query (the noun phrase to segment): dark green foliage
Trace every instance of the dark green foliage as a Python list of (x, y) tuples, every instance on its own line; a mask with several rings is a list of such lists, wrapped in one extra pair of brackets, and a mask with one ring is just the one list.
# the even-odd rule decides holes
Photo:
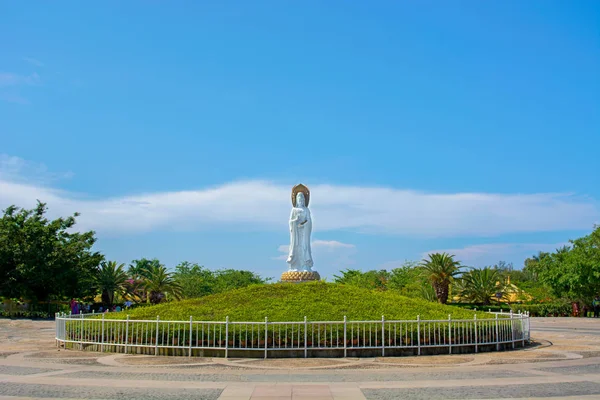
[(566, 317), (571, 315), (572, 311), (572, 307), (571, 302), (565, 300), (557, 302), (550, 303), (532, 304), (515, 304), (510, 307), (515, 312), (521, 311), (522, 312), (529, 312), (531, 317)]
[(377, 290), (387, 290), (390, 273), (385, 270), (373, 270), (365, 272), (353, 269), (348, 269), (346, 270), (340, 271), (341, 275), (334, 275), (334, 282), (337, 283), (357, 286), (363, 288)]
[(147, 274), (150, 269), (158, 267), (162, 265), (158, 259), (150, 259), (142, 258), (138, 260), (133, 260), (130, 265), (127, 272), (130, 278), (137, 281), (147, 277)]
[(223, 270), (211, 271), (201, 266), (187, 262), (183, 262), (175, 267), (174, 280), (178, 283), (181, 288), (181, 293), (183, 298), (196, 298), (212, 294), (221, 293), (233, 289), (240, 288), (255, 284), (261, 284), (266, 283), (269, 279), (263, 279), (259, 276), (251, 271), (227, 269)]
[(271, 279), (263, 279), (258, 275), (250, 271), (244, 270), (224, 269), (226, 270), (218, 270), (214, 272), (215, 279), (212, 293), (222, 293), (234, 289), (241, 288), (257, 284), (263, 284), (269, 281)]
[(124, 264), (119, 265), (114, 261), (107, 262), (102, 262), (100, 269), (96, 277), (97, 285), (98, 289), (102, 296), (102, 301), (105, 306), (110, 307), (113, 305), (115, 293), (123, 295), (127, 292), (127, 283), (128, 277), (124, 270)]
[[(266, 316), (271, 321), (302, 321), (305, 315), (309, 320), (342, 320), (345, 315), (350, 320), (379, 320), (384, 314), (386, 319), (404, 319), (415, 320), (418, 314), (424, 319), (447, 319), (449, 313), (455, 318), (473, 318), (474, 312), (458, 308), (405, 297), (394, 292), (363, 289), (355, 286), (321, 282), (312, 283), (255, 285), (193, 300), (187, 300), (131, 310), (126, 313), (135, 319), (155, 319), (158, 314), (162, 320), (188, 320), (191, 315), (196, 320), (224, 320), (227, 315), (231, 321), (263, 321)], [(106, 318), (123, 318), (125, 313), (109, 313)], [(482, 313), (477, 318), (485, 318), (490, 316)]]
[(182, 298), (198, 298), (212, 293), (214, 281), (214, 277), (212, 272), (197, 264), (193, 264), (186, 261), (181, 263), (175, 267), (174, 279), (181, 287)]
[(484, 305), (488, 305), (497, 300), (496, 294), (501, 294), (501, 298), (505, 297), (505, 288), (504, 279), (499, 270), (490, 267), (486, 267), (482, 269), (473, 269), (463, 274), (460, 280), (457, 281), (460, 295), (462, 299), (477, 304)]
[(443, 304), (446, 304), (449, 296), (449, 288), (454, 279), (460, 272), (461, 266), (459, 262), (454, 260), (454, 255), (450, 255), (446, 253), (436, 253), (427, 255), (430, 258), (422, 260), (421, 265), (428, 279), (431, 283), (435, 291), (438, 301)]
[(49, 220), (45, 218), (46, 207), (44, 203), (39, 202), (33, 210), (20, 209), (14, 206), (8, 207), (0, 221), (0, 295), (11, 297), (18, 297), (41, 301), (61, 297), (84, 297), (93, 296), (96, 290), (95, 279), (99, 264), (103, 259), (102, 255), (91, 250), (95, 241), (94, 232), (72, 232), (71, 228), (75, 225), (77, 214), (71, 217)]
[(182, 296), (182, 291), (181, 287), (174, 278), (174, 274), (169, 272), (164, 265), (151, 265), (142, 271), (144, 277), (140, 288), (147, 294), (149, 301), (153, 304), (157, 304), (170, 297), (179, 300)]
[(600, 226), (597, 226), (591, 234), (575, 240), (570, 241), (570, 246), (565, 246), (552, 253), (542, 253), (538, 259), (528, 259), (526, 267), (531, 273), (535, 274), (540, 281), (550, 287), (555, 296), (590, 303), (592, 298), (600, 293)]
[(20, 310), (12, 312), (7, 311), (3, 310), (0, 310), (0, 317), (4, 318), (27, 319), (49, 319), (54, 318), (54, 314), (49, 312), (43, 311), (34, 311)]
[(334, 275), (334, 282), (363, 288), (383, 291), (387, 290), (391, 290), (408, 297), (419, 298), (431, 301), (437, 301), (434, 289), (424, 273), (424, 271), (417, 262), (405, 261), (402, 266), (395, 268), (388, 272), (387, 270), (373, 270), (364, 272), (356, 269), (348, 269), (340, 271), (341, 275)]

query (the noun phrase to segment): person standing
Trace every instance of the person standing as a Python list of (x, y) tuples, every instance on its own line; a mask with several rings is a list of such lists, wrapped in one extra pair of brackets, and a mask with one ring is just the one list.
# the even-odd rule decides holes
[(597, 318), (600, 316), (600, 296), (597, 295), (594, 299), (592, 303), (594, 311), (594, 317)]
[(71, 310), (71, 314), (79, 314), (79, 305), (77, 301), (73, 298), (70, 303)]

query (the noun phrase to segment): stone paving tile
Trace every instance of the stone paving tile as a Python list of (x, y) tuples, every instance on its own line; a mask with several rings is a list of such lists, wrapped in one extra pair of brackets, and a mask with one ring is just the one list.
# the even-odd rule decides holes
[(267, 396), (292, 396), (292, 385), (257, 385), (252, 393), (252, 397)]
[(154, 388), (150, 389), (140, 388), (124, 388), (73, 386), (43, 385), (32, 384), (12, 383), (3, 382), (0, 386), (0, 396), (12, 396), (46, 398), (66, 398), (89, 399), (118, 400), (176, 400), (196, 400), (200, 399), (207, 400), (216, 400), (221, 395), (222, 389), (172, 389)]
[(198, 369), (203, 369), (224, 370), (248, 370), (249, 368), (241, 366), (227, 365), (214, 363), (216, 364), (192, 365), (194, 364), (188, 365), (173, 365), (168, 368), (175, 369), (187, 370)]
[(600, 373), (600, 364), (589, 364), (587, 365), (575, 365), (571, 366), (551, 367), (544, 368), (536, 367), (536, 370), (555, 373), (572, 375), (589, 374), (596, 374)]
[(30, 354), (27, 354), (23, 357), (27, 359), (32, 358), (38, 359), (59, 358), (95, 358), (103, 356), (101, 353), (97, 353), (76, 351), (69, 351), (61, 350), (63, 351), (53, 350), (55, 351), (38, 352)]
[(111, 367), (104, 364), (99, 363), (96, 359), (87, 359), (83, 358), (77, 359), (78, 358), (72, 359), (48, 358), (50, 359), (36, 359), (35, 361), (40, 363), (49, 364), (54, 364), (77, 365), (84, 365), (102, 367)]
[(281, 374), (273, 375), (269, 374), (249, 375), (244, 375), (244, 380), (255, 382), (265, 381), (314, 382), (345, 382), (368, 381), (403, 381), (426, 380), (471, 379), (485, 379), (536, 376), (523, 371), (497, 370), (486, 370), (466, 371), (458, 369), (456, 370), (419, 372), (414, 371), (406, 372), (388, 371), (376, 373), (372, 372), (356, 374), (344, 374), (327, 371), (319, 374), (303, 374), (295, 372), (290, 373), (283, 379)]
[(126, 365), (152, 366), (178, 364), (212, 363), (212, 358), (204, 357), (170, 357), (148, 356), (124, 356), (117, 359), (118, 363)]
[(254, 400), (289, 400), (293, 397), (289, 396), (253, 396), (249, 399)]
[(370, 400), (394, 400), (398, 399), (421, 400), (448, 399), (487, 399), (524, 397), (523, 398), (543, 397), (572, 396), (600, 394), (600, 383), (588, 382), (575, 382), (571, 383), (541, 384), (505, 386), (448, 387), (397, 389), (364, 389), (362, 390), (366, 398)]
[(333, 400), (335, 399), (331, 396), (327, 396), (315, 395), (308, 394), (310, 395), (301, 395), (295, 396), (297, 395), (292, 396), (292, 400)]
[(600, 351), (577, 351), (579, 352), (575, 352), (580, 355), (584, 358), (600, 357)]
[(177, 381), (205, 381), (210, 382), (241, 381), (241, 377), (238, 375), (220, 374), (188, 374), (166, 373), (147, 373), (123, 372), (101, 371), (80, 371), (61, 375), (60, 377), (77, 379), (80, 378), (105, 379), (134, 380)]
[(419, 357), (379, 357), (374, 360), (378, 363), (399, 364), (409, 364), (428, 365), (455, 364), (460, 364), (470, 362), (474, 360), (474, 357), (451, 356), (436, 356), (435, 358), (429, 357), (417, 356)]
[(338, 359), (275, 359), (239, 361), (237, 363), (243, 365), (265, 367), (277, 367), (290, 368), (295, 367), (304, 368), (330, 366), (335, 366), (339, 365), (343, 366), (349, 364), (349, 362), (342, 358)]
[(29, 375), (42, 373), (56, 371), (56, 369), (48, 369), (29, 367), (14, 366), (0, 365), (0, 374), (11, 375)]

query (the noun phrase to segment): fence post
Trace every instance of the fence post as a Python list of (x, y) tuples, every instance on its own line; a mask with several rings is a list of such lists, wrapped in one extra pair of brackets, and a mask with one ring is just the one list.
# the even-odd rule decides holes
[(511, 333), (512, 347), (514, 350), (515, 346), (515, 336), (513, 314), (512, 308), (510, 311), (511, 327)]
[(417, 315), (417, 340), (418, 354), (416, 355), (421, 355), (421, 346), (420, 327), (420, 315)]
[(451, 332), (452, 334), (451, 327), (451, 314), (449, 314), (448, 317), (448, 329), (449, 337), (448, 335), (449, 349), (449, 354), (453, 353), (452, 352), (452, 337)]
[(521, 330), (522, 344), (523, 349), (525, 345), (525, 333), (524, 320), (524, 316), (520, 311), (520, 318)]
[(156, 329), (155, 346), (155, 356), (158, 356), (158, 344), (159, 326), (159, 316), (157, 315), (156, 325)]
[(307, 322), (307, 318), (308, 317), (304, 316), (304, 358), (307, 358), (307, 346), (308, 348), (307, 339), (307, 331), (308, 327)]
[(385, 319), (383, 314), (382, 317), (381, 333), (382, 347), (382, 357), (385, 357)]
[(129, 315), (127, 315), (126, 322), (126, 327), (125, 342), (124, 353), (127, 354), (128, 348), (128, 342), (129, 324)]
[(479, 352), (478, 351), (478, 337), (477, 320), (477, 316), (475, 313), (474, 318), (474, 326), (475, 344), (475, 353)]
[(266, 360), (268, 351), (267, 349), (268, 343), (267, 339), (268, 333), (268, 317), (265, 317), (265, 324), (264, 347), (264, 357)]
[(192, 342), (193, 324), (193, 318), (194, 317), (190, 316), (189, 336), (188, 338), (189, 342), (188, 353), (188, 357), (191, 357), (192, 353)]
[(343, 320), (344, 326), (344, 358), (348, 357), (347, 356), (347, 318), (345, 315)]
[(104, 348), (105, 332), (104, 334), (105, 326), (105, 316), (103, 312), (102, 316), (101, 331), (102, 329), (101, 338), (101, 352), (104, 352)]
[[(225, 327), (226, 328), (225, 331), (225, 357), (227, 360), (228, 356), (228, 346), (229, 339), (228, 341), (229, 335), (229, 318), (230, 317), (226, 316)], [(265, 339), (265, 344), (266, 342), (266, 337)]]
[(496, 314), (495, 323), (496, 344), (496, 349), (498, 352), (500, 347), (499, 338), (499, 327), (498, 314)]
[(83, 314), (78, 314), (80, 315), (81, 325), (79, 338), (80, 344), (80, 350), (83, 350), (84, 330), (84, 323)]

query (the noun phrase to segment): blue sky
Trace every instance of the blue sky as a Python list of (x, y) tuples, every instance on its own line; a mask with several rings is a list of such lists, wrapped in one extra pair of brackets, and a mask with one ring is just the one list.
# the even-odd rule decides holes
[(273, 278), (286, 269), (282, 249), (288, 242), (289, 189), (300, 181), (312, 189), (315, 267), (328, 277), (341, 268), (391, 268), (406, 259), (417, 260), (431, 250), (449, 250), (468, 265), (483, 266), (503, 259), (521, 267), (524, 258), (590, 232), (600, 220), (600, 73), (600, 5), (594, 1), (500, 1), (346, 2), (221, 1), (217, 2), (107, 1), (99, 3), (63, 2), (4, 2), (0, 8), (0, 204), (30, 207), (37, 198), (48, 202), (52, 216), (81, 211), (80, 228), (97, 230), (99, 248), (111, 259), (126, 263), (137, 257), (157, 257), (170, 267), (185, 259), (212, 268), (245, 268)]

